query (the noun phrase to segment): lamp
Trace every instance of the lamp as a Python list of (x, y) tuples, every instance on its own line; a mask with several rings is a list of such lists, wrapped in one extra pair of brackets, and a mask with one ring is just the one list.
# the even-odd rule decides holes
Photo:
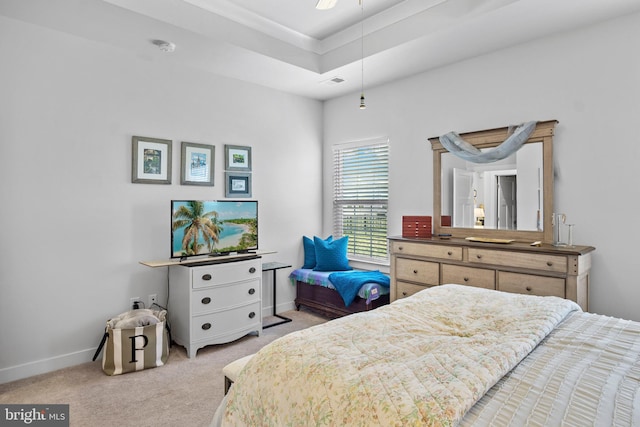
[(485, 226), (484, 225), (485, 213), (483, 204), (480, 204), (478, 208), (474, 208), (474, 215), (476, 219), (475, 224), (476, 228)]
[(323, 10), (325, 10), (333, 8), (336, 4), (337, 0), (319, 0), (316, 5), (316, 9)]
[(361, 91), (360, 104), (359, 108), (362, 110), (366, 109), (364, 93), (364, 6), (363, 4), (364, 0), (358, 0), (361, 8)]

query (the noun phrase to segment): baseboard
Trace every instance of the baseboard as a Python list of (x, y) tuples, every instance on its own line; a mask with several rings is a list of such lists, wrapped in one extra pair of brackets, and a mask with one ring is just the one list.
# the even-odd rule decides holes
[[(36, 361), (10, 367), (6, 368), (0, 369), (0, 384), (6, 383), (57, 370), (91, 361), (96, 349), (92, 348), (51, 358)], [(280, 304), (277, 304), (277, 313), (279, 313), (295, 309), (295, 303), (292, 301)], [(263, 317), (267, 317), (271, 315), (272, 311), (272, 305), (263, 308)]]
[[(295, 305), (293, 301), (288, 302), (279, 304), (276, 305), (276, 312), (279, 313), (287, 311), (294, 310), (295, 309)], [(262, 308), (262, 312), (263, 318), (271, 316), (273, 312), (272, 309), (272, 305), (268, 305), (268, 306)]]
[(97, 349), (93, 348), (46, 359), (36, 361), (14, 366), (0, 369), (0, 384), (6, 383), (57, 370), (91, 361), (96, 350)]

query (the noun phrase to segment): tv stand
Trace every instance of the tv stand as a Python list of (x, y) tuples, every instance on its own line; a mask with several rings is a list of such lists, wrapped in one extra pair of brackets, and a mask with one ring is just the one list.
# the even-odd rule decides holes
[(167, 260), (139, 261), (139, 263), (146, 266), (154, 268), (159, 267), (165, 267), (179, 265), (183, 265), (187, 266), (192, 265), (198, 265), (213, 264), (228, 260), (238, 260), (247, 259), (268, 254), (276, 253), (276, 251), (263, 251), (259, 250), (251, 253), (241, 253), (215, 256), (213, 257), (206, 255), (193, 257), (189, 257), (183, 260), (182, 258), (175, 258)]
[(169, 310), (168, 315), (172, 328), (172, 340), (184, 347), (190, 359), (196, 358), (197, 350), (208, 345), (228, 343), (254, 332), (259, 336), (262, 330), (262, 267), (260, 257), (252, 254), (248, 257), (233, 257), (213, 263), (184, 265), (170, 265), (169, 270)]

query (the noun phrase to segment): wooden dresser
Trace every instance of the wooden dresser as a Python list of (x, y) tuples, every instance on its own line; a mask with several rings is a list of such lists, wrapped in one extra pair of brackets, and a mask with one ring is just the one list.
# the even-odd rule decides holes
[(515, 242), (504, 244), (471, 242), (464, 239), (414, 238), (390, 237), (391, 267), (390, 301), (411, 295), (427, 287), (449, 283), (455, 283), (509, 292), (546, 296), (557, 296), (575, 301), (581, 306), (584, 311), (588, 311), (588, 299), (591, 262), (591, 253), (596, 248), (588, 246), (576, 246), (571, 248), (557, 247), (547, 244), (537, 247)]

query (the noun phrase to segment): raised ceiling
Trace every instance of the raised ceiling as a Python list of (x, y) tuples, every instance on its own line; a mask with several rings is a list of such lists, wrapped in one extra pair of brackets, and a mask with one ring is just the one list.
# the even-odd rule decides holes
[[(132, 51), (155, 60), (174, 62), (304, 96), (323, 100), (360, 90), (363, 52), (365, 88), (377, 85), (461, 60), (549, 35), (640, 11), (639, 0), (364, 0), (363, 10), (357, 0), (340, 0), (334, 9), (323, 11), (315, 9), (315, 0), (0, 0), (0, 14)], [(178, 48), (170, 54), (159, 51), (152, 41), (158, 39), (174, 42)], [(345, 81), (335, 84), (335, 77)]]

